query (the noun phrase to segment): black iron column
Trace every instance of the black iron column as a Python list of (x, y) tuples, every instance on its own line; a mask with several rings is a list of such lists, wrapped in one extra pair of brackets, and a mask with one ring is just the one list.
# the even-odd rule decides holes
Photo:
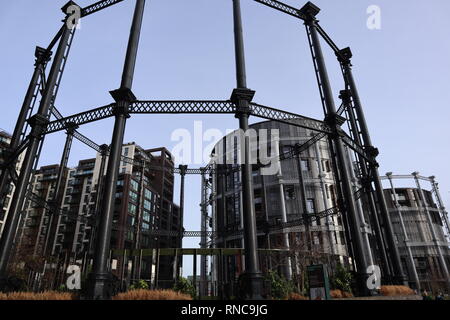
[[(179, 226), (180, 230), (179, 231), (179, 248), (183, 248), (184, 226), (184, 202), (185, 186), (185, 182), (186, 172), (189, 166), (185, 165), (179, 165), (181, 181), (180, 188), (180, 210), (179, 215), (180, 213)], [(180, 261), (179, 261), (177, 274), (179, 277), (183, 267), (183, 259), (184, 255), (181, 255)]]
[[(384, 221), (384, 228), (387, 240), (388, 250), (391, 258), (395, 280), (399, 284), (407, 284), (407, 278), (403, 270), (399, 252), (397, 246), (393, 229), (389, 212), (387, 207), (384, 193), (378, 170), (378, 164), (374, 165), (371, 165), (370, 171), (375, 187), (376, 194), (381, 214)], [(353, 75), (351, 61), (352, 53), (349, 47), (340, 51), (341, 55), (340, 61), (343, 67), (345, 79), (350, 88), (359, 125), (361, 134), (363, 138), (364, 148), (375, 159), (379, 154), (378, 149), (374, 148), (370, 136), (359, 95)]]
[[(387, 254), (384, 236), (379, 219), (374, 197), (370, 174), (370, 170), (365, 159), (358, 155), (358, 164), (359, 162), (362, 177), (361, 180), (361, 184), (364, 189), (365, 193), (364, 195), (367, 197), (368, 205), (373, 222), (374, 229), (381, 260), (382, 278), (385, 279), (386, 283), (392, 283), (392, 277), (390, 263)], [(348, 90), (344, 90), (340, 92), (340, 98), (345, 106), (349, 116), (349, 120), (354, 136), (355, 141), (362, 147), (363, 143), (360, 138), (359, 129), (351, 102), (351, 92)]]
[(131, 91), (142, 23), (145, 5), (145, 0), (137, 0), (131, 29), (122, 77), (121, 87), (117, 90), (110, 92), (117, 103), (114, 109), (115, 115), (115, 122), (107, 171), (104, 192), (101, 209), (101, 217), (94, 256), (93, 271), (89, 276), (88, 295), (89, 299), (108, 299), (111, 297), (110, 278), (110, 273), (108, 269), (108, 255), (110, 247), (111, 232), (114, 213), (114, 204), (116, 187), (127, 118), (129, 118), (128, 110), (131, 101), (137, 100)]
[(91, 218), (91, 231), (89, 245), (89, 256), (91, 256), (93, 252), (93, 246), (95, 242), (95, 238), (99, 223), (100, 212), (101, 200), (103, 199), (102, 194), (103, 194), (104, 176), (106, 161), (108, 154), (109, 150), (109, 146), (105, 144), (100, 146), (100, 151), (101, 159), (99, 171), (97, 181), (97, 188), (95, 206), (94, 212), (92, 213), (93, 215)]
[(144, 183), (145, 171), (147, 163), (144, 159), (142, 163), (141, 173), (139, 181), (139, 203), (136, 215), (135, 217), (136, 225), (134, 236), (134, 255), (132, 252), (133, 259), (131, 275), (132, 275), (132, 280), (138, 280), (138, 274), (140, 274), (142, 266), (141, 265), (141, 261), (140, 257), (137, 253), (141, 248), (141, 237), (143, 220), (144, 212), (144, 206), (145, 188)]
[(68, 45), (71, 30), (68, 28), (63, 28), (63, 32), (55, 56), (37, 114), (32, 117), (29, 121), (31, 127), (31, 131), (28, 137), (29, 143), (25, 157), (23, 162), (7, 219), (4, 228), (0, 242), (0, 290), (4, 289), (7, 276), (7, 267), (16, 231), (28, 186), (40, 142), (43, 137), (48, 122), (47, 115), (54, 99), (54, 91), (59, 73), (63, 62), (65, 50)]
[(233, 92), (231, 99), (237, 106), (236, 117), (239, 119), (240, 129), (244, 135), (240, 145), (244, 152), (241, 152), (243, 164), (241, 165), (242, 183), (243, 208), (244, 241), (245, 249), (245, 269), (244, 278), (246, 299), (262, 299), (262, 287), (263, 283), (259, 263), (257, 248), (258, 247), (257, 238), (256, 219), (253, 201), (253, 187), (250, 142), (250, 138), (244, 134), (250, 129), (248, 123), (250, 112), (249, 104), (253, 98), (255, 92), (247, 88), (243, 34), (240, 4), (240, 0), (233, 0), (234, 26), (236, 65), (237, 88)]
[(302, 172), (300, 153), (294, 150), (301, 145), (297, 144), (293, 147), (293, 151), (296, 155), (295, 159), (297, 163), (296, 165), (298, 173), (300, 196), (299, 198), (301, 210), (303, 211), (302, 217), (304, 222), (306, 239), (307, 250), (311, 253), (312, 247), (312, 240), (311, 233), (310, 229), (311, 223), (310, 213), (308, 211), (307, 204), (306, 187), (305, 182), (303, 176), (303, 170)]
[(335, 148), (339, 169), (342, 179), (342, 190), (345, 198), (346, 210), (353, 227), (351, 231), (354, 244), (357, 270), (357, 275), (358, 289), (361, 295), (366, 295), (370, 294), (366, 284), (368, 277), (367, 270), (369, 266), (368, 250), (370, 250), (370, 246), (362, 236), (358, 220), (358, 215), (349, 172), (341, 134), (341, 126), (344, 121), (336, 112), (333, 96), (324, 59), (316, 26), (317, 19), (315, 17), (321, 10), (309, 1), (300, 11), (306, 18), (305, 23), (310, 33), (312, 48), (314, 52), (313, 58), (317, 64), (317, 68), (322, 88), (327, 115), (325, 120), (333, 130), (332, 138)]
[(58, 171), (57, 179), (50, 207), (49, 219), (43, 252), (42, 254), (45, 256), (49, 249), (50, 255), (52, 255), (53, 241), (57, 233), (59, 210), (61, 209), (62, 197), (61, 190), (63, 187), (63, 182), (64, 174), (66, 170), (73, 140), (74, 131), (79, 127), (73, 124), (68, 124), (69, 126), (66, 133), (67, 133), (66, 140)]
[[(20, 146), (22, 133), (24, 129), (28, 114), (30, 110), (34, 95), (38, 93), (39, 88), (37, 88), (39, 81), (40, 75), (44, 72), (46, 65), (51, 58), (52, 53), (40, 47), (36, 47), (35, 54), (36, 59), (34, 72), (28, 88), (19, 114), (9, 147), (11, 154)], [(3, 204), (4, 198), (7, 194), (10, 181), (9, 171), (5, 168), (2, 172), (0, 179), (0, 204)], [(15, 168), (16, 161), (13, 161), (10, 167)]]

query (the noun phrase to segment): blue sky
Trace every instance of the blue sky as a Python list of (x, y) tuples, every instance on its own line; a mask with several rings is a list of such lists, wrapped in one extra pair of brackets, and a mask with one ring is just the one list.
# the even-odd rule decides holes
[[(373, 142), (380, 150), (380, 172), (409, 173), (418, 170), (425, 176), (436, 175), (446, 204), (450, 205), (449, 139), (450, 63), (449, 18), (450, 1), (434, 0), (425, 3), (417, 0), (315, 0), (322, 11), (319, 16), (322, 26), (341, 48), (350, 46), (354, 54), (354, 69)], [(228, 99), (235, 84), (232, 14), (231, 0), (147, 0), (133, 91), (139, 99)], [(242, 0), (248, 79), (248, 86), (256, 91), (255, 102), (322, 119), (323, 115), (303, 24), (298, 20), (250, 0)], [(134, 2), (127, 0), (122, 3), (82, 20), (82, 29), (77, 31), (56, 105), (65, 116), (112, 103), (109, 91), (119, 87)], [(67, 1), (43, 0), (4, 1), (0, 15), (0, 30), (2, 73), (0, 80), (1, 106), (0, 128), (11, 132), (33, 70), (35, 45), (46, 47), (60, 26), (63, 16), (60, 9)], [(193, 130), (195, 121), (203, 121), (204, 129), (215, 128), (223, 130), (237, 128), (237, 120), (230, 116), (177, 116), (143, 115), (132, 117), (128, 122), (125, 142), (134, 141), (146, 148), (165, 146), (170, 149), (176, 144), (170, 140), (172, 131), (181, 128)], [(200, 178), (187, 177), (185, 220), (187, 230), (199, 230)], [(84, 126), (79, 130), (100, 144), (111, 141), (112, 119)], [(58, 133), (48, 136), (40, 164), (58, 163), (65, 135)], [(325, 49), (331, 81), (336, 98), (343, 85), (338, 64), (331, 50)], [(366, 25), (368, 16), (366, 10), (371, 4), (381, 7), (382, 30), (369, 30)], [(79, 159), (93, 157), (93, 151), (80, 143), (74, 143), (70, 164), (75, 165)], [(184, 246), (197, 247), (199, 239), (186, 239)], [(301, 7), (306, 1), (284, 0), (293, 7)], [(83, 7), (95, 1), (79, 0), (78, 4)]]

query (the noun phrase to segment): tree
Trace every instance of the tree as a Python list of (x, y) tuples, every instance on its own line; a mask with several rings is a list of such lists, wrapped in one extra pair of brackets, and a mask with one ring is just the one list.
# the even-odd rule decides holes
[(193, 298), (195, 298), (196, 294), (196, 290), (192, 282), (185, 278), (181, 277), (180, 277), (175, 284), (173, 290), (181, 293), (190, 295)]
[(332, 289), (338, 289), (342, 291), (352, 293), (352, 288), (353, 276), (351, 272), (346, 269), (340, 264), (338, 264), (335, 271), (333, 276), (331, 278), (331, 283)]
[(272, 298), (277, 299), (287, 299), (290, 293), (294, 292), (294, 285), (276, 272), (272, 270), (270, 270), (268, 274), (266, 274), (265, 278), (270, 284), (271, 290), (271, 294)]

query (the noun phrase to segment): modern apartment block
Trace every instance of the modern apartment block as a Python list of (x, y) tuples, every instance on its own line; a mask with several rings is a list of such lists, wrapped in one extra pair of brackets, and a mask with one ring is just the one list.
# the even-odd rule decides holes
[[(350, 264), (347, 248), (345, 231), (343, 218), (337, 209), (336, 186), (332, 170), (332, 158), (326, 139), (321, 139), (316, 145), (301, 153), (299, 157), (293, 157), (279, 162), (279, 170), (264, 172), (268, 167), (263, 168), (254, 163), (253, 167), (254, 209), (256, 213), (259, 249), (295, 249), (301, 252), (311, 252), (332, 263)], [(213, 152), (214, 160), (209, 164), (216, 169), (209, 179), (209, 186), (205, 189), (211, 189), (210, 195), (204, 197), (207, 204), (211, 206), (212, 230), (218, 234), (213, 240), (212, 245), (218, 248), (243, 248), (243, 213), (241, 175), (236, 164), (231, 164), (229, 160), (236, 161), (239, 157), (239, 147), (235, 143), (238, 139), (235, 132), (220, 140)], [(280, 123), (270, 121), (251, 125), (253, 143), (251, 149), (257, 159), (279, 157), (280, 154), (291, 151), (296, 144), (302, 144), (310, 139), (312, 134), (309, 130)], [(239, 257), (225, 257), (226, 261), (218, 261), (216, 256), (212, 262), (213, 278), (223, 278), (226, 283), (235, 282), (243, 267), (243, 260)], [(300, 262), (292, 258), (286, 259), (267, 259), (260, 257), (260, 263), (263, 271), (276, 270), (290, 280), (299, 272)], [(299, 223), (289, 227), (269, 231), (268, 226), (303, 220), (310, 223)], [(329, 212), (318, 218), (315, 214)], [(226, 266), (221, 270), (217, 269), (218, 265)], [(209, 228), (206, 222), (203, 229)]]
[[(5, 131), (0, 129), (0, 176), (2, 173), (2, 166), (8, 158), (8, 153), (9, 147), (11, 140), (11, 135)], [(0, 236), (2, 233), (3, 227), (7, 217), (11, 203), (11, 199), (15, 188), (12, 182), (9, 186), (5, 200), (3, 204), (0, 204)], [(16, 171), (18, 175), (23, 159), (23, 155), (24, 154), (20, 155), (16, 164)]]
[(450, 233), (448, 215), (442, 202), (437, 183), (434, 177), (422, 177), (417, 173), (395, 176), (390, 173), (382, 179), (389, 182), (385, 191), (387, 201), (404, 269), (408, 275), (410, 287), (436, 292), (449, 290), (450, 280), (449, 272), (450, 268)]
[[(164, 148), (146, 150), (134, 143), (123, 144), (122, 153), (123, 157), (121, 162), (115, 197), (115, 207), (111, 243), (111, 249), (135, 249), (168, 248), (177, 243), (177, 239), (167, 238), (162, 239), (151, 233), (155, 230), (180, 231), (179, 207), (173, 204), (173, 188), (174, 184), (173, 169), (174, 164), (171, 154)], [(46, 242), (48, 250), (45, 252), (54, 256), (68, 254), (76, 260), (92, 254), (95, 247), (96, 226), (100, 215), (99, 208), (102, 196), (102, 187), (106, 172), (107, 157), (98, 152), (95, 158), (78, 161), (78, 167), (66, 169), (58, 213), (51, 220), (50, 210), (46, 210), (41, 203), (30, 201), (23, 220), (23, 227), (19, 234), (19, 251), (34, 254), (42, 254)], [(55, 165), (41, 168), (35, 175), (32, 185), (34, 194), (45, 201), (52, 199), (59, 166)], [(149, 276), (154, 268), (150, 259), (142, 259), (140, 266), (142, 277)], [(172, 270), (173, 258), (160, 261), (160, 270)], [(159, 276), (160, 281), (173, 279), (173, 272), (163, 272)], [(112, 266), (113, 271), (121, 272), (120, 263)], [(51, 229), (48, 236), (47, 229)]]

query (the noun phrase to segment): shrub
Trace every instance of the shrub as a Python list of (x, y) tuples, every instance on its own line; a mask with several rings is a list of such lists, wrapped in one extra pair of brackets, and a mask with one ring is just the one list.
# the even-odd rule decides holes
[(144, 280), (139, 280), (138, 282), (130, 286), (130, 290), (139, 290), (137, 289), (149, 290), (149, 286), (147, 282)]
[(300, 294), (296, 293), (290, 293), (288, 297), (288, 300), (307, 300), (309, 299), (304, 296)]
[(347, 270), (340, 264), (338, 264), (336, 268), (336, 270), (334, 274), (331, 278), (331, 285), (332, 289), (336, 290), (340, 290), (343, 292), (351, 293), (353, 291), (352, 290), (351, 286), (353, 281), (353, 277), (351, 273)]
[(123, 293), (121, 293), (112, 298), (114, 300), (193, 300), (189, 295), (184, 294), (171, 290), (149, 290), (137, 289), (133, 290)]
[(189, 295), (193, 298), (195, 298), (196, 294), (196, 289), (192, 283), (192, 282), (185, 278), (181, 277), (180, 277), (174, 286), (173, 290), (177, 292), (179, 292), (183, 294)]
[(381, 295), (386, 296), (406, 296), (413, 295), (416, 293), (412, 289), (406, 286), (381, 286), (380, 291)]
[(271, 269), (267, 275), (266, 276), (266, 280), (271, 283), (270, 284), (271, 290), (271, 294), (272, 298), (277, 299), (287, 299), (290, 293), (294, 292), (294, 287), (292, 283), (288, 281), (283, 277), (282, 277), (277, 273), (272, 270)]
[(55, 301), (60, 300), (75, 300), (77, 299), (76, 295), (71, 293), (65, 292), (46, 291), (41, 293), (23, 292), (15, 292), (4, 294), (0, 294), (0, 300), (42, 300), (40, 301), (47, 300)]

